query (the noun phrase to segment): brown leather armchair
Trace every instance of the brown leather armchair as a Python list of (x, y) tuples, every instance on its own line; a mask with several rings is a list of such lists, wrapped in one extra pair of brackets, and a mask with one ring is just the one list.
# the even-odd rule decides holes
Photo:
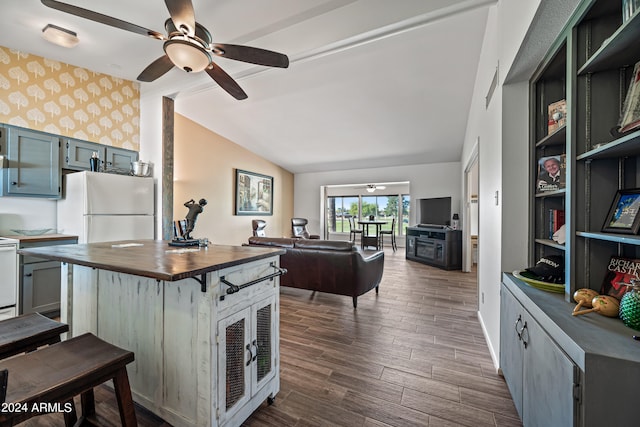
[(291, 218), (292, 228), (292, 238), (314, 239), (318, 239), (321, 237), (318, 235), (313, 235), (309, 233), (306, 227), (309, 221), (305, 218)]
[(265, 229), (267, 225), (266, 221), (262, 220), (252, 220), (253, 237), (254, 236), (266, 237), (266, 234)]

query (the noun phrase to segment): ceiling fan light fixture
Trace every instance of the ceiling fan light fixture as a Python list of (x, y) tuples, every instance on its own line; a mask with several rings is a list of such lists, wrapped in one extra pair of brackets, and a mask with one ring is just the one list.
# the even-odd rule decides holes
[(373, 193), (376, 189), (376, 187), (377, 186), (369, 184), (371, 185), (367, 185), (366, 191), (370, 193)]
[(188, 72), (197, 72), (202, 71), (208, 67), (212, 59), (209, 53), (203, 48), (190, 41), (181, 39), (173, 39), (165, 42), (164, 47), (165, 52), (172, 62), (178, 67)]
[(79, 39), (76, 33), (70, 30), (51, 24), (47, 24), (42, 30), (42, 35), (44, 39), (50, 42), (63, 47), (70, 48), (74, 47), (79, 43)]

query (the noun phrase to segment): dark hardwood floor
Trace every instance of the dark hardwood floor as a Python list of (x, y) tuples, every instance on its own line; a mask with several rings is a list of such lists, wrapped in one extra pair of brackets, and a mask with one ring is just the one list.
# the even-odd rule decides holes
[[(352, 298), (288, 288), (281, 288), (281, 389), (273, 405), (263, 404), (243, 425), (248, 427), (269, 426), (364, 426), (521, 426), (504, 380), (495, 371), (477, 317), (477, 286), (475, 273), (449, 272), (406, 260), (401, 247), (396, 253), (385, 249), (385, 270), (378, 296), (373, 291), (359, 298), (357, 311), (352, 308)], [(115, 401), (109, 388), (99, 387), (96, 394), (97, 410), (106, 426), (119, 425)], [(23, 424), (31, 426), (63, 426), (60, 416), (49, 415)], [(137, 413), (140, 427), (169, 425), (140, 409)]]

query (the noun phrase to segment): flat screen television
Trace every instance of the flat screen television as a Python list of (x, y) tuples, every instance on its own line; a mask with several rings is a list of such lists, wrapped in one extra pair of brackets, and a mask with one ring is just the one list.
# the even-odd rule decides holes
[(451, 197), (441, 197), (437, 198), (418, 199), (419, 204), (420, 224), (441, 225), (450, 225), (451, 215)]

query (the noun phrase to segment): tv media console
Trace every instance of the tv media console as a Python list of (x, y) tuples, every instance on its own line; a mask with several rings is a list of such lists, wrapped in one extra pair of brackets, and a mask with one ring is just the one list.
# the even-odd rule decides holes
[(420, 225), (413, 227), (408, 227), (406, 237), (406, 258), (415, 261), (441, 268), (447, 270), (457, 270), (462, 268), (462, 234), (461, 230), (454, 230), (444, 226), (430, 225)]

